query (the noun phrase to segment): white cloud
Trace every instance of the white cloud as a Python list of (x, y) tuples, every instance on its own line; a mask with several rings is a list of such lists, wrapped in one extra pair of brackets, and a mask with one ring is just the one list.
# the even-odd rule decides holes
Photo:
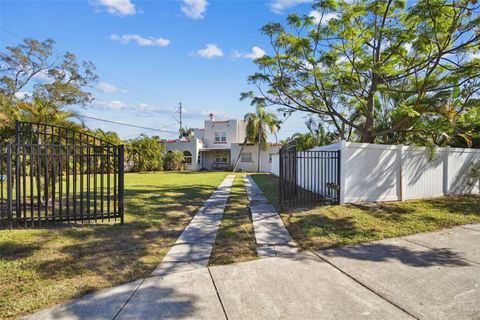
[(111, 14), (122, 16), (134, 15), (136, 13), (136, 9), (134, 4), (132, 4), (130, 0), (94, 0), (93, 4), (106, 7), (107, 11)]
[(172, 108), (168, 108), (154, 105), (145, 103), (136, 103), (130, 104), (122, 101), (116, 100), (111, 100), (107, 101), (103, 100), (95, 101), (94, 106), (104, 110), (129, 111), (137, 112), (139, 116), (149, 116), (162, 114), (169, 113), (173, 113), (175, 110)]
[(101, 91), (107, 93), (126, 93), (127, 91), (127, 90), (120, 88), (110, 83), (104, 82), (99, 82), (96, 87)]
[(312, 70), (314, 69), (314, 65), (307, 60), (303, 60), (302, 63), (305, 69), (308, 70)]
[(410, 43), (406, 43), (403, 45), (405, 49), (407, 52), (408, 53), (410, 53), (412, 49), (412, 44)]
[(101, 109), (116, 110), (121, 110), (128, 109), (128, 105), (125, 103), (121, 101), (117, 100), (113, 100), (111, 101), (98, 101), (96, 102), (96, 106), (100, 107)]
[(323, 25), (327, 25), (330, 20), (334, 19), (338, 19), (339, 16), (338, 13), (325, 13), (322, 18), (322, 14), (319, 11), (313, 10), (309, 13), (310, 18), (311, 17), (313, 17), (314, 23), (317, 24), (321, 23)]
[(242, 53), (236, 50), (233, 51), (231, 55), (232, 55), (233, 58), (238, 59), (238, 58), (257, 59), (263, 57), (266, 53), (264, 50), (259, 47), (255, 46), (251, 49), (253, 50), (249, 53), (242, 54)]
[(53, 79), (48, 75), (47, 71), (43, 70), (35, 74), (35, 76), (33, 78), (42, 82), (47, 83), (52, 83), (53, 81)]
[(217, 111), (213, 110), (210, 110), (206, 108), (207, 109), (201, 110), (184, 110), (184, 117), (187, 119), (207, 119), (210, 113), (214, 114), (216, 119), (218, 120), (225, 119), (231, 119), (233, 114), (229, 113), (228, 115), (224, 112)]
[(187, 16), (193, 19), (203, 19), (208, 3), (206, 0), (183, 0), (183, 4), (181, 7), (181, 11)]
[(19, 99), (23, 100), (24, 99), (29, 98), (33, 95), (32, 94), (31, 92), (27, 92), (19, 91), (20, 92), (16, 92), (15, 95), (16, 98)]
[(476, 59), (480, 59), (480, 52), (476, 52), (478, 53), (469, 53), (467, 57), (468, 60)]
[(224, 55), (222, 50), (217, 45), (213, 44), (207, 44), (205, 48), (198, 50), (195, 54), (200, 56), (206, 58), (220, 57)]
[(136, 43), (140, 46), (157, 46), (164, 47), (169, 45), (170, 44), (170, 40), (160, 37), (161, 38), (147, 37), (143, 37), (137, 34), (128, 34), (122, 35), (112, 34), (109, 39), (120, 42), (124, 44), (127, 44), (132, 41)]
[(279, 14), (284, 12), (284, 10), (291, 8), (300, 4), (309, 3), (313, 1), (314, 0), (275, 0), (270, 4), (270, 8), (274, 13), (278, 13)]
[(244, 55), (244, 58), (255, 59), (257, 59), (263, 57), (266, 53), (264, 50), (258, 47), (254, 46), (252, 49), (252, 52)]

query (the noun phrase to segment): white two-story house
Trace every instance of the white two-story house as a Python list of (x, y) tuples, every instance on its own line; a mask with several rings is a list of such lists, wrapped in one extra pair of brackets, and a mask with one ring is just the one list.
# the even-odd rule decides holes
[[(244, 120), (228, 120), (216, 121), (213, 114), (210, 114), (209, 119), (204, 122), (204, 128), (193, 128), (194, 134), (193, 138), (188, 139), (164, 140), (166, 144), (166, 152), (176, 150), (183, 152), (186, 163), (186, 169), (194, 171), (203, 170), (220, 170), (229, 168), (234, 166), (242, 148), (245, 139), (246, 131), (246, 124)], [(269, 143), (269, 147), (267, 151), (260, 150), (260, 163), (258, 163), (258, 145), (249, 144), (245, 145), (242, 152), (237, 166), (237, 170), (246, 171), (257, 171), (260, 164), (260, 171), (269, 171), (271, 164), (271, 157), (279, 152), (281, 145), (280, 143)]]

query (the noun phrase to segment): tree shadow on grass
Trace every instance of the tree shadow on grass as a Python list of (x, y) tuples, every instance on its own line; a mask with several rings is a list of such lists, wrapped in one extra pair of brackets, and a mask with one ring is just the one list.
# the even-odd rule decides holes
[(21, 243), (9, 240), (0, 243), (0, 259), (11, 260), (21, 259), (26, 258), (31, 255), (37, 250), (41, 247), (41, 243), (37, 242), (33, 243)]
[[(124, 225), (114, 224), (75, 224), (55, 226), (47, 225), (37, 229), (49, 231), (45, 242), (49, 241), (48, 237), (58, 235), (67, 239), (71, 239), (73, 244), (68, 244), (58, 249), (58, 254), (38, 263), (35, 267), (37, 274), (46, 279), (52, 279), (58, 276), (74, 277), (85, 272), (93, 272), (101, 276), (105, 275), (108, 280), (117, 279), (116, 283), (137, 278), (141, 276), (148, 276), (157, 263), (147, 263), (142, 260), (145, 256), (158, 255), (156, 262), (158, 262), (169, 247), (173, 244), (198, 208), (213, 190), (212, 187), (203, 186), (177, 187), (173, 190), (176, 194), (167, 198), (160, 196), (164, 188), (127, 190), (126, 195), (126, 220)], [(42, 247), (40, 243), (29, 245), (12, 242), (3, 242), (1, 247), (2, 257), (16, 259), (29, 256)], [(112, 269), (128, 273), (122, 276), (116, 275)]]
[[(73, 244), (67, 245), (59, 249), (59, 256), (42, 262), (38, 265), (37, 270), (40, 276), (48, 279), (58, 276), (76, 276), (84, 272), (93, 272), (113, 282), (113, 279), (130, 280), (149, 275), (166, 252), (174, 243), (208, 195), (213, 191), (211, 187), (201, 186), (194, 186), (198, 190), (192, 191), (192, 187), (178, 187), (174, 189), (175, 195), (167, 198), (161, 196), (161, 191), (146, 189), (129, 190), (126, 194), (126, 217), (124, 225), (115, 225), (95, 224), (66, 228), (59, 230), (64, 237), (74, 240)], [(154, 262), (145, 262), (144, 258), (150, 256), (155, 256)], [(119, 276), (114, 270), (126, 274)]]
[(480, 220), (480, 195), (467, 195), (449, 196), (432, 199), (424, 200), (424, 205), (432, 208), (444, 210), (453, 213), (461, 213), (465, 215), (472, 215), (478, 217)]

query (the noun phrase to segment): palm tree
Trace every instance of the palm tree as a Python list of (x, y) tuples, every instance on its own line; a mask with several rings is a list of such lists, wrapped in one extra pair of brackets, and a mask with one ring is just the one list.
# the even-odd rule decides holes
[(17, 104), (18, 108), (18, 116), (19, 120), (37, 123), (42, 123), (56, 125), (72, 125), (72, 122), (67, 119), (75, 118), (79, 118), (78, 114), (72, 111), (67, 111), (63, 110), (56, 105), (42, 99), (36, 96), (31, 103), (27, 102), (21, 101)]
[(244, 148), (245, 144), (249, 143), (258, 144), (257, 172), (260, 172), (260, 164), (261, 150), (265, 151), (268, 150), (268, 141), (267, 143), (268, 134), (276, 134), (276, 133), (280, 127), (280, 122), (275, 114), (267, 112), (263, 104), (258, 104), (254, 113), (248, 113), (243, 117), (246, 122), (246, 136), (233, 170), (235, 172), (240, 158)]
[(37, 123), (42, 123), (61, 126), (83, 131), (83, 126), (71, 121), (72, 118), (76, 118), (80, 120), (78, 114), (74, 112), (62, 110), (62, 108), (49, 102), (45, 101), (39, 97), (33, 98), (31, 102), (29, 101), (15, 100), (16, 101), (9, 100), (3, 95), (0, 94), (0, 135), (5, 139), (12, 139), (16, 120)]
[(193, 138), (194, 134), (194, 132), (192, 128), (181, 128), (180, 131), (180, 138), (186, 138), (188, 139)]

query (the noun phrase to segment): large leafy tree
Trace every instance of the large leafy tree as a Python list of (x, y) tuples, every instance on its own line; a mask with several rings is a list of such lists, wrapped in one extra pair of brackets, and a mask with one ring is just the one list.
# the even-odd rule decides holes
[(94, 65), (90, 62), (78, 62), (75, 56), (68, 52), (62, 55), (56, 54), (54, 46), (55, 42), (51, 39), (40, 41), (28, 38), (21, 44), (14, 47), (7, 47), (0, 55), (0, 119), (4, 119), (0, 125), (0, 136), (6, 140), (12, 133), (15, 121), (18, 120), (70, 126), (75, 125), (68, 119), (78, 115), (66, 108), (70, 106), (84, 106), (92, 101), (93, 97), (88, 89), (97, 79)]
[(93, 97), (86, 89), (98, 79), (93, 63), (87, 61), (79, 62), (74, 54), (67, 52), (60, 56), (54, 50), (55, 41), (51, 39), (40, 41), (34, 39), (26, 38), (22, 44), (14, 47), (6, 47), (5, 51), (0, 53), (0, 62), (2, 66), (0, 70), (0, 92), (11, 99), (24, 95), (28, 89), (32, 98), (39, 97), (48, 102), (57, 106), (74, 105), (85, 105), (91, 102)]
[(360, 0), (348, 1), (322, 0), (314, 5), (316, 17), (291, 14), (288, 18), (286, 26), (276, 23), (269, 23), (262, 28), (262, 32), (269, 38), (273, 54), (254, 60), (260, 70), (249, 78), (260, 94), (247, 93), (243, 94), (268, 105), (277, 105), (285, 112), (303, 111), (318, 116), (325, 125), (331, 127), (343, 138), (351, 140), (357, 137), (364, 142), (406, 142), (444, 144), (457, 136), (472, 140), (473, 130), (479, 123), (480, 58), (478, 53), (480, 48), (480, 27), (479, 6), (475, 0), (420, 0), (407, 6), (404, 0)]

